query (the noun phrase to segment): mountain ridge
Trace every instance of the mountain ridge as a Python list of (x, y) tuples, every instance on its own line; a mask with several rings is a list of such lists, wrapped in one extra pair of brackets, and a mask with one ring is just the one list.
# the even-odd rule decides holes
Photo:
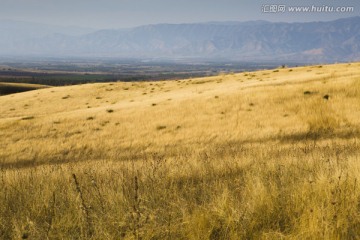
[[(327, 22), (316, 22), (292, 23), (259, 21), (239, 22), (219, 22), (172, 24), (154, 24), (125, 29), (106, 29), (75, 35), (70, 35), (65, 31), (42, 34), (38, 36), (24, 37), (25, 32), (20, 38), (13, 38), (0, 37), (0, 54), (17, 55), (33, 55), (96, 57), (100, 56), (145, 58), (152, 57), (183, 58), (199, 58), (210, 59), (223, 58), (231, 60), (298, 60), (306, 62), (331, 62), (360, 60), (360, 17), (350, 17)], [(0, 33), (4, 31), (0, 21)]]

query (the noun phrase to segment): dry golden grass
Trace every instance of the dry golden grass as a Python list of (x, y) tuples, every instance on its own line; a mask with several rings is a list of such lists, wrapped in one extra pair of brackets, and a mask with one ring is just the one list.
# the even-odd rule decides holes
[(358, 182), (360, 175), (359, 147), (360, 127), (360, 63), (353, 63), (255, 72), (188, 80), (132, 83), (106, 83), (45, 89), (0, 97), (0, 239), (264, 239), (360, 239), (360, 186)]

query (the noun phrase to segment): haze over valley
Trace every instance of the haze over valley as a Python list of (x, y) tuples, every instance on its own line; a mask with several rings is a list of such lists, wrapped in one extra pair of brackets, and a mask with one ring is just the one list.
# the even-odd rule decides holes
[(236, 22), (218, 22), (183, 24), (164, 24), (146, 25), (138, 27), (125, 29), (109, 29), (95, 31), (91, 29), (72, 27), (59, 27), (10, 21), (0, 21), (0, 54), (4, 57), (20, 56), (35, 57), (71, 57), (94, 58), (104, 57), (113, 58), (164, 59), (170, 60), (183, 59), (189, 60), (193, 59), (227, 61), (268, 61), (307, 62), (311, 63), (322, 62), (331, 62), (354, 61), (360, 59), (360, 16), (327, 22), (287, 23), (282, 22), (276, 23), (264, 21)]

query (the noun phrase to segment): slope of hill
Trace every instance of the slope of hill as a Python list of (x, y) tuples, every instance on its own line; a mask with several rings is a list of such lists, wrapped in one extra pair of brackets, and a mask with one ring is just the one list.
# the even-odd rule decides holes
[(11, 239), (25, 237), (37, 239), (102, 239), (106, 238), (129, 239), (262, 239), (336, 239), (359, 238), (360, 218), (358, 212), (360, 193), (359, 177), (360, 99), (360, 63), (280, 69), (175, 81), (123, 83), (102, 83), (44, 89), (0, 97), (0, 182), (0, 239)]
[(0, 82), (0, 96), (2, 95), (6, 95), (10, 94), (23, 92), (35, 90), (49, 87), (50, 86), (35, 84), (16, 83), (12, 83)]
[[(244, 22), (219, 22), (191, 24), (163, 24), (143, 26), (129, 29), (113, 30), (103, 30), (78, 36), (68, 36), (64, 31), (30, 38), (10, 40), (9, 44), (5, 44), (6, 48), (0, 50), (1, 54), (9, 54), (61, 56), (104, 57), (158, 58), (160, 57), (173, 59), (180, 58), (188, 58), (246, 60), (261, 60), (309, 62), (338, 62), (360, 60), (360, 17), (354, 17), (328, 22), (293, 23), (273, 23), (264, 21)], [(7, 36), (5, 33), (0, 36)]]

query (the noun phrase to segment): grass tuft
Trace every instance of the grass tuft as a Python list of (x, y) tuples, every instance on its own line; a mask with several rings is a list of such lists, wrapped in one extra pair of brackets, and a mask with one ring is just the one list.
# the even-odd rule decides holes
[(20, 119), (24, 120), (32, 120), (36, 117), (32, 116), (27, 116)]
[(161, 125), (160, 125), (155, 128), (158, 130), (163, 130), (167, 128), (167, 126)]
[(336, 130), (340, 127), (341, 120), (328, 102), (317, 99), (312, 99), (305, 105), (306, 109), (306, 114), (305, 118), (308, 126), (308, 131), (310, 135), (318, 137), (325, 136), (330, 134), (334, 134)]

